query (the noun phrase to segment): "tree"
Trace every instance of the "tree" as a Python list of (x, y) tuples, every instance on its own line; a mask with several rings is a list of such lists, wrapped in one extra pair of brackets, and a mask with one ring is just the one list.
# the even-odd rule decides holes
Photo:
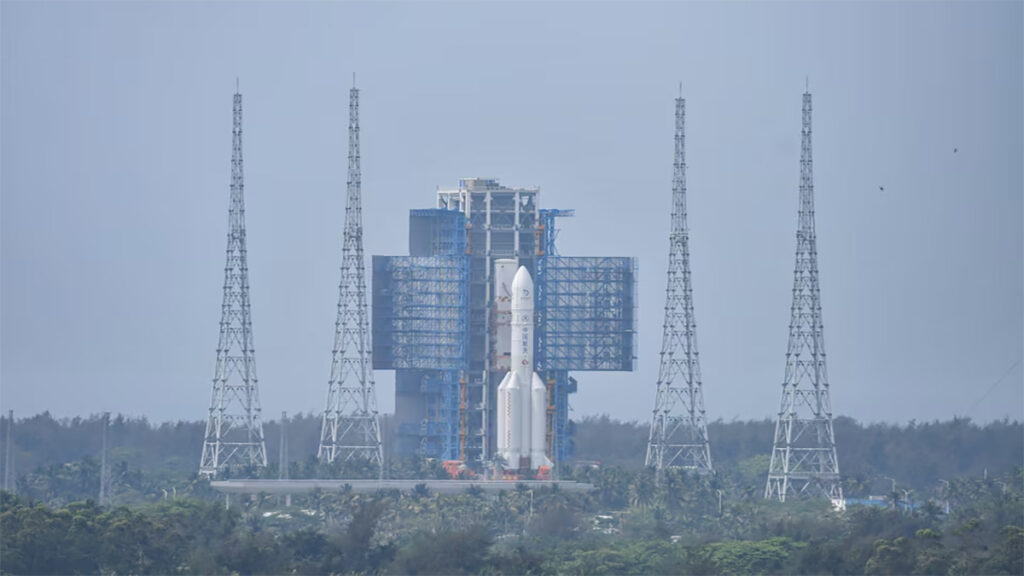
[(476, 574), (481, 572), (485, 564), (491, 541), (484, 527), (474, 526), (467, 530), (459, 531), (446, 531), (435, 534), (421, 532), (414, 535), (409, 542), (400, 547), (394, 561), (388, 569), (388, 573), (413, 575), (428, 574), (446, 575), (451, 574)]
[(1006, 526), (1000, 531), (1001, 540), (983, 566), (982, 572), (990, 574), (1004, 574), (1015, 575), (1024, 574), (1024, 528), (1017, 526)]
[(637, 474), (629, 486), (629, 502), (631, 506), (645, 510), (653, 503), (655, 494), (655, 484), (653, 474), (649, 471), (645, 470)]

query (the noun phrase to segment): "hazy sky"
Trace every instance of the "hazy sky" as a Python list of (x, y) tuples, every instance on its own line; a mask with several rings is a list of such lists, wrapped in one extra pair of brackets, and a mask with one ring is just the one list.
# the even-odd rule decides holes
[[(346, 175), (348, 89), (355, 71), (361, 92), (365, 243), (368, 254), (407, 254), (408, 209), (433, 206), (435, 189), (469, 176), (496, 177), (509, 186), (540, 185), (542, 208), (576, 208), (577, 218), (561, 220), (560, 251), (566, 255), (618, 255), (639, 257), (639, 369), (633, 373), (579, 373), (572, 414), (647, 420), (653, 407), (667, 264), (674, 101), (681, 80), (687, 103), (687, 146), (693, 283), (706, 406), (710, 418), (763, 418), (778, 411), (789, 321), (798, 191), (801, 93), (807, 76), (814, 96), (815, 176), (822, 298), (834, 411), (867, 421), (1024, 418), (1024, 309), (1022, 2), (718, 3), (466, 3), (16, 2), (0, 2), (0, 193), (0, 400), (22, 416), (48, 409), (60, 416), (112, 411), (165, 419), (204, 419), (209, 404), (221, 303), (231, 150), (231, 102), (237, 76), (244, 96), (246, 200), (255, 343), (264, 415), (322, 410), (330, 368)], [(377, 372), (379, 405), (393, 410), (393, 372)]]

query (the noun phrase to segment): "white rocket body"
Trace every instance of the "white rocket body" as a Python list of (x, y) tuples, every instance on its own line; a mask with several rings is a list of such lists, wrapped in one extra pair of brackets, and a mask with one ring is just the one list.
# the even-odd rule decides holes
[(534, 295), (532, 278), (525, 267), (519, 267), (512, 282), (511, 291), (511, 334), (510, 371), (503, 379), (498, 389), (497, 412), (498, 452), (510, 467), (526, 467), (531, 469), (552, 465), (545, 453), (547, 392), (543, 382), (533, 369), (533, 329)]

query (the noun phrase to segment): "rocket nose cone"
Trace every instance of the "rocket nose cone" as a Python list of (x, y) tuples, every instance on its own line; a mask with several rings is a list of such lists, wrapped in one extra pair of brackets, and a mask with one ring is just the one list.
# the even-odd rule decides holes
[(512, 284), (512, 307), (513, 311), (528, 307), (532, 308), (533, 298), (533, 283), (530, 274), (526, 268), (521, 266), (515, 274)]
[(524, 266), (520, 266), (514, 277), (512, 285), (514, 293), (519, 294), (521, 289), (528, 289), (532, 294), (533, 283), (532, 278), (529, 272)]

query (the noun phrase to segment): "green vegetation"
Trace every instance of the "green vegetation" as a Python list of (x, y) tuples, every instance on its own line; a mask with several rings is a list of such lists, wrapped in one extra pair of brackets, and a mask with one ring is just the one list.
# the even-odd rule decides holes
[[(0, 573), (27, 574), (219, 573), (378, 574), (1024, 574), (1024, 436), (1021, 425), (1001, 421), (981, 428), (965, 420), (904, 426), (861, 426), (845, 418), (836, 422), (848, 496), (883, 495), (878, 506), (855, 506), (836, 512), (824, 501), (772, 503), (762, 497), (770, 422), (714, 422), (711, 429), (717, 474), (705, 478), (671, 470), (656, 483), (654, 473), (641, 467), (647, 432), (642, 425), (595, 418), (578, 422), (576, 442), (579, 459), (602, 460), (601, 467), (563, 467), (562, 477), (593, 483), (595, 490), (581, 495), (548, 488), (529, 490), (523, 485), (493, 496), (478, 491), (438, 496), (423, 486), (406, 494), (388, 490), (372, 494), (315, 492), (286, 506), (281, 498), (263, 495), (242, 498), (230, 510), (194, 471), (202, 430), (197, 422), (153, 427), (142, 421), (117, 418), (111, 431), (111, 506), (97, 506), (99, 418), (58, 422), (45, 415), (17, 422), (18, 492), (0, 494)], [(291, 452), (300, 458), (289, 466), (292, 477), (367, 473), (321, 466), (311, 456), (316, 442), (315, 417), (303, 416), (290, 421)], [(444, 475), (439, 463), (391, 459), (391, 475), (426, 478)], [(274, 455), (276, 426), (268, 425), (268, 450)], [(277, 477), (276, 463), (263, 475)]]
[(57, 509), (2, 493), (0, 556), (4, 573), (198, 573), (573, 574), (824, 574), (1020, 574), (1024, 569), (1024, 499), (1020, 490), (1024, 469), (996, 481), (962, 481), (965, 505), (948, 516), (927, 505), (911, 512), (872, 507), (855, 507), (835, 513), (826, 502), (773, 503), (760, 500), (726, 502), (720, 515), (711, 496), (715, 480), (672, 473), (657, 487), (650, 472), (612, 468), (588, 470), (584, 477), (600, 487), (590, 494), (569, 494), (556, 489), (526, 490), (525, 486), (493, 496), (470, 492), (458, 495), (434, 495), (425, 490), (357, 494), (350, 492), (313, 494), (286, 508), (274, 497), (255, 495), (227, 511), (221, 502), (181, 498), (135, 507), (99, 507), (91, 501), (72, 503)]

